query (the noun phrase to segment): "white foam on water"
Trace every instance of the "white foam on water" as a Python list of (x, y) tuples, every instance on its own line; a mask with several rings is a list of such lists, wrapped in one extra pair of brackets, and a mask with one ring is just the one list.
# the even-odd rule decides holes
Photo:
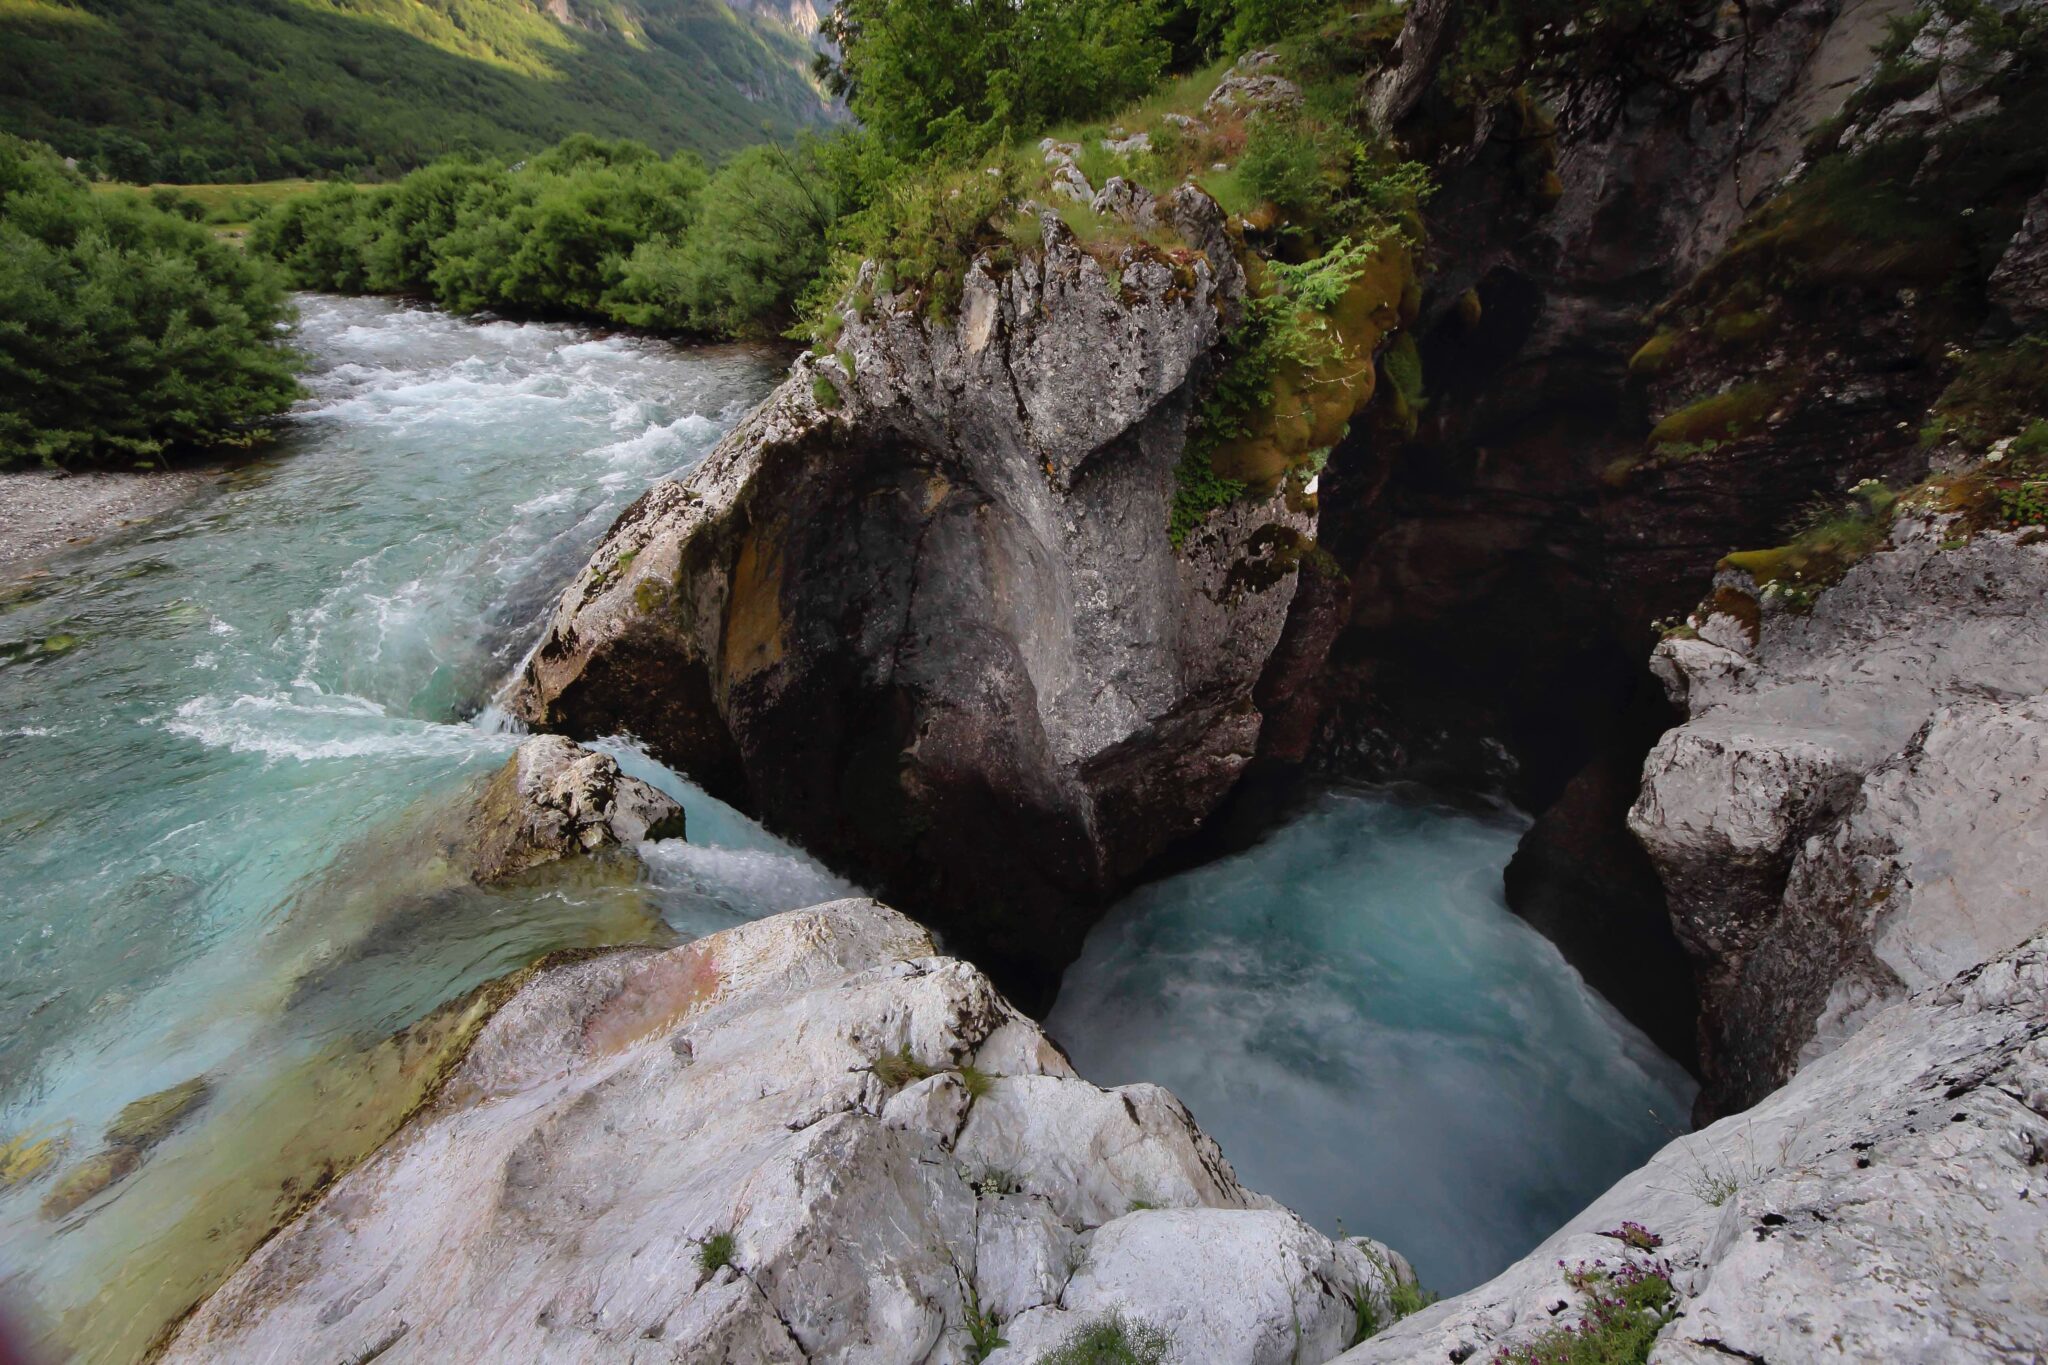
[(469, 725), (426, 722), (391, 716), (380, 704), (363, 697), (301, 692), (225, 697), (209, 694), (191, 699), (158, 722), (163, 730), (213, 748), (295, 762), (376, 758), (435, 758), (511, 751), (513, 741)]
[(1555, 948), (1506, 909), (1499, 877), (1525, 823), (1516, 817), (1450, 808), (1388, 791), (1331, 792), (1249, 851), (1143, 888), (1114, 909), (1090, 936), (1046, 1024), (1085, 1074), (1102, 1085), (1147, 1080), (1172, 1088), (1221, 1144), (1244, 1182), (1291, 1205), (1320, 1226), (1376, 1236), (1411, 1256), (1429, 1287), (1452, 1293), (1482, 1281), (1533, 1246), (1591, 1198), (1662, 1145), (1691, 1104), (1691, 1080), (1583, 984)]

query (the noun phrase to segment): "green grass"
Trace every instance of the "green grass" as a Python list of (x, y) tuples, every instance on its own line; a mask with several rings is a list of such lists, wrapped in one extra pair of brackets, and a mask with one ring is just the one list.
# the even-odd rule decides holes
[(934, 1070), (917, 1059), (906, 1045), (894, 1051), (878, 1055), (872, 1066), (873, 1075), (892, 1091), (935, 1074)]
[(1552, 1327), (1528, 1345), (1498, 1354), (1495, 1365), (1645, 1365), (1658, 1334), (1672, 1320), (1676, 1298), (1666, 1267), (1645, 1268), (1626, 1262), (1613, 1270), (1589, 1268), (1583, 1264), (1567, 1274), (1567, 1280), (1584, 1300), (1579, 1319)]
[(1164, 1331), (1114, 1315), (1077, 1331), (1052, 1351), (1040, 1357), (1035, 1365), (1160, 1365), (1172, 1345), (1171, 1338)]
[(697, 1260), (700, 1272), (707, 1277), (724, 1267), (734, 1264), (736, 1242), (732, 1232), (724, 1231), (709, 1236), (698, 1247)]
[(325, 174), (385, 179), (453, 150), (516, 155), (578, 132), (634, 137), (668, 151), (687, 147), (712, 156), (823, 121), (825, 109), (808, 73), (809, 45), (801, 36), (713, 0), (574, 0), (588, 27), (563, 25), (530, 0), (91, 0), (0, 0), (0, 130), (46, 142), (99, 174), (134, 181), (242, 182)]

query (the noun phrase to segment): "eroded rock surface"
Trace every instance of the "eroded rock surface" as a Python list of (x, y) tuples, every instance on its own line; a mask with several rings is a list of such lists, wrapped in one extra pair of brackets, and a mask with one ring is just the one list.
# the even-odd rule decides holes
[(1253, 690), (1281, 638), (1315, 524), (1314, 504), (1285, 485), (1235, 501), (1175, 547), (1169, 517), (1198, 378), (1239, 307), (1244, 281), (1221, 210), (1187, 185), (1151, 208), (1189, 246), (1129, 248), (1113, 276), (1048, 213), (1042, 253), (999, 275), (983, 260), (970, 269), (954, 322), (933, 324), (918, 305), (879, 291), (829, 354), (801, 358), (785, 383), (682, 482), (662, 482), (626, 512), (563, 598), (527, 671), (516, 706), (536, 726), (584, 735), (631, 731), (667, 762), (918, 912), (1028, 1001), (1076, 951), (1095, 904), (1214, 809), (1253, 753), (1263, 720)]
[[(1572, 1269), (1627, 1261), (1668, 1267), (1680, 1310), (1649, 1353), (1652, 1365), (1713, 1365), (1733, 1359), (1759, 1361), (2004, 1362), (2039, 1359), (2048, 1349), (2048, 1200), (2041, 1197), (2048, 1146), (2048, 939), (2038, 939), (1876, 1014), (1860, 1032), (1749, 1112), (1678, 1139), (1494, 1281), (1406, 1320), (1341, 1358), (1345, 1363), (1486, 1361), (1578, 1320), (1584, 1301), (1565, 1279)], [(1640, 1252), (1606, 1235), (1637, 1223), (1663, 1244)]]
[(471, 874), (479, 883), (490, 883), (563, 858), (621, 846), (629, 848), (647, 839), (683, 838), (686, 818), (679, 804), (649, 784), (623, 774), (611, 756), (586, 750), (558, 736), (541, 736), (525, 741), (479, 797), (472, 820)]
[(1757, 602), (1746, 576), (1727, 575), (1717, 598), (1743, 615), (1713, 614), (1697, 639), (1671, 639), (1658, 646), (1654, 665), (1690, 719), (1655, 745), (1629, 823), (1659, 868), (1679, 936), (1700, 963), (1705, 1111), (1721, 1114), (1755, 1101), (1851, 1031), (1869, 1011), (2006, 949), (2048, 927), (2048, 775), (2048, 546), (2023, 533), (1989, 532), (1945, 549), (1946, 519), (1908, 517), (1894, 527), (1895, 546), (1860, 563), (1807, 610), (1773, 609), (1753, 618), (1739, 604)]
[(388, 1145), (263, 1248), (183, 1326), (166, 1360), (441, 1359), (958, 1362), (971, 1359), (970, 1315), (1015, 1338), (1006, 1359), (1111, 1311), (1170, 1333), (1176, 1362), (1324, 1360), (1346, 1345), (1360, 1295), (1383, 1314), (1391, 1277), (1409, 1274), (1398, 1257), (1369, 1243), (1335, 1243), (1239, 1183), (1222, 1155), (1170, 1093), (1145, 1084), (1104, 1091), (1077, 1077), (1060, 1052), (973, 967), (938, 955), (917, 925), (872, 901), (845, 901), (761, 920), (670, 951), (627, 950), (546, 971), (520, 990), (484, 1029), (437, 1099)]

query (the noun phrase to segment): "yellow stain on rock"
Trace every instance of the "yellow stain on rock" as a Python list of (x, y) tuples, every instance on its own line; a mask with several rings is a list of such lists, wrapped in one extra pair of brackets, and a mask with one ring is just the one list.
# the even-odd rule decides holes
[(752, 526), (746, 533), (736, 558), (726, 610), (723, 656), (726, 686), (730, 687), (774, 666), (784, 658), (786, 625), (780, 602), (783, 568), (781, 539), (785, 524), (778, 521)]

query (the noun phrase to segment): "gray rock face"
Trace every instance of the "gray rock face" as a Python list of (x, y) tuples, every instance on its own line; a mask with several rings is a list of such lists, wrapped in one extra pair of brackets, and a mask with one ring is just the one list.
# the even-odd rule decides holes
[(1034, 990), (1075, 953), (1095, 903), (1214, 808), (1251, 756), (1262, 719), (1251, 695), (1289, 617), (1299, 552), (1315, 531), (1313, 504), (1280, 491), (1238, 500), (1174, 548), (1167, 527), (1197, 379), (1238, 307), (1244, 283), (1220, 209), (1200, 190), (1184, 186), (1155, 208), (1188, 248), (1131, 247), (1113, 278), (1047, 214), (1043, 254), (1000, 276), (978, 262), (967, 275), (956, 321), (934, 326), (912, 302), (884, 295), (846, 325), (834, 355), (800, 359), (789, 379), (684, 481), (659, 484), (627, 511), (561, 600), (514, 703), (535, 726), (582, 735), (632, 731), (669, 763), (922, 914), (1012, 989)]
[[(2048, 1349), (2048, 1201), (2041, 1198), (2048, 1120), (2048, 939), (2038, 939), (1876, 1014), (1861, 1031), (1751, 1111), (1675, 1141), (1495, 1281), (1410, 1318), (1340, 1358), (1348, 1364), (1490, 1360), (1575, 1320), (1582, 1299), (1564, 1279), (1571, 1268), (1627, 1260), (1666, 1263), (1682, 1313), (1658, 1335), (1651, 1365), (1715, 1365), (1733, 1359), (1768, 1361), (2005, 1362), (2040, 1359)], [(1664, 1242), (1652, 1251), (1634, 1252), (1607, 1236), (1626, 1220), (1640, 1224)]]
[(2034, 329), (2048, 321), (2048, 188), (2028, 203), (2022, 224), (1989, 280), (1991, 298), (2005, 308), (2014, 324), (2023, 329)]
[(938, 956), (918, 926), (871, 901), (845, 901), (761, 920), (667, 952), (625, 951), (542, 973), (499, 1010), (428, 1110), (262, 1249), (181, 1327), (164, 1360), (414, 1360), (954, 1362), (972, 1361), (970, 1316), (1015, 1339), (1002, 1360), (1036, 1359), (1022, 1345), (1111, 1308), (1170, 1333), (1176, 1362), (1324, 1360), (1342, 1348), (1360, 1296), (1381, 1312), (1404, 1262), (1370, 1243), (1334, 1243), (1240, 1183), (1174, 1097), (1151, 1085), (1102, 1090), (1076, 1077), (1059, 1051), (967, 964)]
[(678, 838), (684, 836), (684, 812), (676, 802), (647, 783), (624, 775), (610, 756), (585, 750), (557, 736), (539, 736), (525, 742), (483, 792), (472, 818), (472, 877), (481, 884), (497, 881), (544, 864), (610, 847), (632, 846), (650, 838)]
[(1937, 519), (1903, 519), (1894, 530), (1895, 546), (1860, 563), (1805, 612), (1766, 610), (1758, 639), (1731, 616), (1714, 616), (1695, 639), (1660, 644), (1653, 665), (1689, 718), (1652, 750), (1630, 824), (1659, 868), (1679, 936), (1700, 964), (1705, 1109), (1721, 1114), (1755, 1101), (1844, 1036), (1873, 1008), (1925, 987), (2048, 928), (2048, 902), (2034, 891), (2048, 867), (2040, 757), (2048, 743), (2048, 547), (2011, 533), (1981, 533), (1959, 548), (1940, 548), (1947, 527)]

